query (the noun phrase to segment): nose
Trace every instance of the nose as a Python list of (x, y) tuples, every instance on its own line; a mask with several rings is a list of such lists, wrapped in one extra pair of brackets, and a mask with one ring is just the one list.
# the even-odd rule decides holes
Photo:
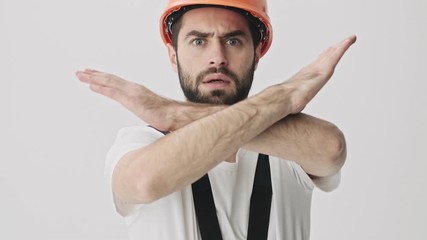
[(216, 43), (211, 45), (211, 52), (209, 60), (209, 66), (212, 67), (223, 67), (227, 65), (228, 63), (224, 46), (221, 43), (217, 42)]

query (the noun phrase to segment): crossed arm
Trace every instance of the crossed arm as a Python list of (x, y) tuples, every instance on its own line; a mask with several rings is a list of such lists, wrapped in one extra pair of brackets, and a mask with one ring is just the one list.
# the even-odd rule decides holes
[(112, 181), (114, 195), (123, 202), (134, 203), (148, 203), (174, 192), (195, 181), (223, 160), (233, 160), (238, 149), (243, 148), (295, 161), (309, 174), (315, 178), (330, 176), (338, 172), (344, 163), (346, 154), (345, 140), (340, 130), (331, 123), (300, 113), (305, 106), (317, 93), (331, 77), (336, 66), (345, 52), (355, 41), (357, 37), (353, 36), (333, 46), (320, 55), (316, 61), (305, 67), (289, 80), (269, 87), (255, 96), (230, 106), (220, 106), (177, 102), (159, 96), (143, 86), (129, 82), (110, 74), (89, 70), (77, 73), (78, 78), (89, 85), (93, 91), (116, 100), (147, 123), (161, 130), (173, 131), (171, 133), (149, 145), (130, 152), (123, 156), (115, 168)]

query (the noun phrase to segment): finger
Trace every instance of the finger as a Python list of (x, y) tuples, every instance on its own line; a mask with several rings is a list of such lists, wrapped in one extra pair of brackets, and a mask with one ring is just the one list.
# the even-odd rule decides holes
[(327, 50), (319, 56), (318, 60), (314, 63), (322, 68), (330, 68), (334, 69), (342, 57), (352, 44), (354, 44), (357, 38), (355, 35), (351, 35), (353, 36), (348, 37), (339, 43), (336, 44), (332, 46)]
[(301, 78), (304, 79), (312, 79), (320, 76), (324, 80), (323, 85), (332, 76), (333, 72), (339, 61), (344, 54), (348, 49), (356, 40), (356, 36), (354, 35), (349, 37), (348, 37), (342, 41), (330, 47), (321, 54), (320, 54), (316, 60), (299, 71), (294, 77), (289, 80), (291, 81), (295, 81)]
[(87, 68), (83, 71), (86, 72), (90, 73), (93, 72), (100, 72), (98, 71), (93, 69)]
[(331, 60), (334, 64), (335, 65), (337, 64), (345, 53), (350, 47), (351, 45), (355, 43), (357, 38), (355, 37), (357, 36), (353, 35), (345, 39), (340, 43), (336, 46), (335, 51), (332, 53)]
[(110, 98), (118, 102), (123, 104), (126, 97), (125, 93), (117, 89), (104, 86), (96, 85), (90, 85), (90, 88), (92, 91)]
[(83, 82), (90, 84), (98, 85), (113, 88), (122, 89), (126, 88), (126, 87), (129, 82), (116, 76), (112, 74), (105, 73), (96, 71), (90, 71), (84, 70), (86, 71), (78, 71), (76, 72), (76, 76)]

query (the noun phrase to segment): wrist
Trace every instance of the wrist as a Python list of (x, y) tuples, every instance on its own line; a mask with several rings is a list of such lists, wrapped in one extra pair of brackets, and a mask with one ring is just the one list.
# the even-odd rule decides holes
[(249, 100), (254, 104), (259, 106), (266, 114), (272, 115), (271, 117), (275, 119), (279, 120), (283, 118), (292, 113), (292, 100), (291, 102), (292, 91), (287, 85), (283, 84), (276, 84), (267, 88)]
[(182, 111), (184, 110), (181, 103), (177, 101), (173, 100), (170, 100), (166, 108), (166, 116), (167, 116), (165, 120), (167, 123), (168, 127), (168, 131), (174, 131), (182, 127), (181, 124), (181, 118), (180, 116)]
[(221, 105), (203, 104), (187, 102), (179, 102), (175, 101), (170, 107), (171, 107), (170, 111), (172, 116), (171, 119), (172, 122), (170, 127), (174, 130), (181, 128), (189, 124), (202, 118), (206, 117), (224, 109), (227, 106)]

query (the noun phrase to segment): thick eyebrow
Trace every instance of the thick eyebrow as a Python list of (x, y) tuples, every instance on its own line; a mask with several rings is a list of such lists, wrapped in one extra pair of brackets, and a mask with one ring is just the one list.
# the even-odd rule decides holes
[[(207, 38), (213, 36), (213, 33), (210, 33), (202, 32), (195, 30), (193, 30), (186, 34), (185, 39), (191, 37)], [(219, 37), (222, 38), (227, 38), (239, 36), (244, 36), (248, 35), (243, 31), (241, 30), (236, 30), (224, 34)]]
[(245, 36), (247, 35), (244, 31), (240, 30), (234, 30), (236, 31), (231, 31), (233, 32), (226, 33), (219, 37), (223, 38), (227, 38), (239, 36)]
[(195, 30), (194, 30), (190, 31), (190, 32), (186, 34), (185, 39), (189, 38), (190, 37), (194, 37), (205, 38), (213, 36), (213, 33), (208, 33), (202, 32)]

